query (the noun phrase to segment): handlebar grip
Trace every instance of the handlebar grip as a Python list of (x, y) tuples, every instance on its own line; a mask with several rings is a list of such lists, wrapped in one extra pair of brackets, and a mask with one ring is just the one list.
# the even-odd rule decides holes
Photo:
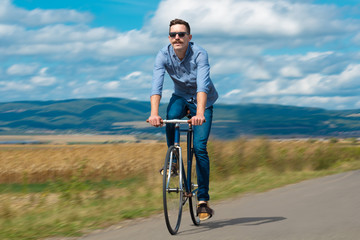
[[(181, 120), (177, 119), (169, 120), (164, 120), (162, 118), (160, 122), (163, 124), (164, 122), (165, 124), (168, 123), (186, 123), (191, 124), (191, 119), (187, 120)], [(149, 123), (149, 119), (147, 119), (146, 122)], [(206, 121), (207, 120), (203, 121), (206, 122)]]

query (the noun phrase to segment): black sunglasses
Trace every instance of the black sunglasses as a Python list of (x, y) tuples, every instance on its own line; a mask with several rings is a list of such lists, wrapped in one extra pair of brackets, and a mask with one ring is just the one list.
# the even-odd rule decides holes
[(169, 32), (169, 36), (172, 38), (175, 38), (178, 33), (178, 35), (181, 39), (182, 38), (189, 33), (185, 32)]

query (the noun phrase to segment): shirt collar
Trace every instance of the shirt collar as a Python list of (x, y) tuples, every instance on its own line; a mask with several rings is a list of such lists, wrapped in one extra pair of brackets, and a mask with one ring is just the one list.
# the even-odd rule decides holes
[(181, 61), (180, 60), (177, 56), (171, 44), (170, 45), (171, 53), (174, 58), (179, 60), (180, 62), (184, 61), (188, 56), (192, 50), (191, 46), (193, 45), (193, 42), (189, 42), (188, 47), (186, 51), (186, 53), (184, 59)]

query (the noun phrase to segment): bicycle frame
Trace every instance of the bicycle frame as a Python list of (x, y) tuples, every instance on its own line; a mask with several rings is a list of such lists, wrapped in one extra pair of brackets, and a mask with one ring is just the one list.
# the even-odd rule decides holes
[[(168, 148), (165, 160), (163, 176), (163, 194), (164, 214), (167, 228), (172, 235), (176, 234), (179, 228), (181, 222), (182, 210), (187, 201), (189, 202), (190, 215), (194, 225), (199, 226), (200, 221), (196, 214), (197, 200), (197, 195), (198, 187), (197, 183), (192, 183), (192, 179), (193, 149), (193, 127), (190, 120), (180, 120), (176, 119), (174, 120), (163, 120), (162, 123), (167, 124), (175, 124), (175, 132), (174, 144)], [(182, 149), (180, 145), (180, 132), (187, 132), (187, 169), (184, 168), (184, 162), (182, 156)], [(178, 174), (174, 174), (172, 178), (174, 156), (177, 160), (178, 166)], [(178, 204), (179, 208), (177, 212), (172, 211), (167, 207), (172, 205), (172, 200), (175, 200), (175, 205)], [(180, 123), (188, 123), (188, 129), (180, 129)], [(197, 178), (194, 171), (194, 180)], [(178, 179), (175, 177), (178, 176)]]
[[(184, 192), (184, 196), (187, 197), (192, 197), (193, 193), (191, 190), (191, 181), (192, 163), (193, 157), (192, 159), (193, 153), (192, 143), (193, 129), (191, 124), (189, 124), (189, 129), (180, 129), (180, 123), (189, 123), (189, 121), (187, 120), (163, 120), (164, 123), (175, 123), (175, 131), (174, 146), (179, 149), (179, 160), (181, 163), (179, 162), (179, 171), (183, 173), (180, 176), (179, 180), (180, 182), (180, 186), (182, 186), (181, 184), (184, 177), (185, 188), (185, 192), (184, 189), (180, 189), (180, 191)], [(185, 172), (183, 160), (182, 155), (182, 149), (180, 145), (180, 133), (183, 132), (187, 132), (187, 175)], [(193, 190), (197, 192), (197, 189)]]

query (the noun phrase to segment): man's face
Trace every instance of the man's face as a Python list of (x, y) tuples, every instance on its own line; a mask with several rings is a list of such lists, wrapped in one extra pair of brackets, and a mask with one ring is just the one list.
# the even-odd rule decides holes
[[(169, 40), (175, 50), (182, 51), (186, 51), (189, 43), (192, 37), (192, 35), (185, 34), (183, 37), (179, 36), (179, 34), (175, 34), (177, 35), (174, 37), (169, 36)], [(170, 27), (170, 33), (178, 32), (179, 33), (183, 32), (187, 32), (186, 26), (181, 24), (177, 24)]]

